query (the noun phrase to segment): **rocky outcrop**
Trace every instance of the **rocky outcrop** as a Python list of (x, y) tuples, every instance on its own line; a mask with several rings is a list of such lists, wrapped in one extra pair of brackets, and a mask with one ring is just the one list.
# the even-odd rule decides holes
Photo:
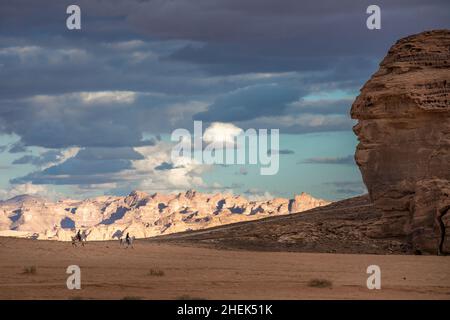
[(314, 198), (307, 194), (303, 192), (299, 195), (296, 195), (292, 201), (290, 210), (293, 212), (301, 212), (305, 211), (328, 204), (323, 200)]
[[(0, 235), (26, 237), (42, 239), (70, 240), (76, 229), (84, 229), (88, 235), (88, 240), (107, 240), (120, 238), (127, 232), (138, 238), (143, 238), (191, 230), (196, 230), (238, 222), (254, 220), (266, 217), (304, 211), (310, 208), (329, 204), (329, 202), (314, 198), (304, 193), (292, 200), (280, 198), (261, 201), (250, 201), (243, 197), (220, 193), (211, 195), (190, 190), (184, 193), (166, 195), (162, 194), (156, 194), (150, 195), (144, 192), (134, 191), (125, 197), (115, 197), (105, 196), (81, 201), (71, 200), (62, 200), (55, 203), (44, 199), (27, 196), (20, 196), (0, 203)], [(296, 204), (290, 207), (290, 203)]]
[(390, 50), (380, 65), (379, 69), (363, 87), (360, 94), (352, 105), (351, 116), (359, 122), (354, 128), (359, 140), (355, 157), (372, 200), (376, 207), (383, 211), (383, 215), (378, 224), (371, 229), (371, 236), (383, 238), (392, 237), (406, 237), (417, 252), (434, 253), (450, 252), (450, 200), (449, 196), (450, 166), (450, 30), (436, 30), (407, 37), (398, 41)]

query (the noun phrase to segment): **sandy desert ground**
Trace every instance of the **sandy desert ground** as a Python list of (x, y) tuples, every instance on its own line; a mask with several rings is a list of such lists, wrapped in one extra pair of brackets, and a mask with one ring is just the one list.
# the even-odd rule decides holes
[[(264, 252), (225, 250), (149, 242), (144, 240), (136, 242), (134, 249), (122, 249), (117, 242), (92, 242), (83, 247), (72, 248), (71, 243), (7, 238), (0, 238), (0, 299), (186, 299), (190, 298), (209, 299), (450, 299), (450, 257), (433, 256), (332, 254), (324, 253)], [(382, 274), (382, 290), (368, 290), (366, 286), (366, 267), (373, 264), (380, 265)], [(82, 290), (67, 290), (66, 285), (66, 267), (73, 264), (80, 265)], [(332, 286), (327, 288), (310, 287), (309, 282), (314, 279), (324, 279), (332, 282)], [(36, 266), (36, 273), (25, 273), (23, 268)], [(163, 272), (163, 275), (150, 275), (150, 269)]]

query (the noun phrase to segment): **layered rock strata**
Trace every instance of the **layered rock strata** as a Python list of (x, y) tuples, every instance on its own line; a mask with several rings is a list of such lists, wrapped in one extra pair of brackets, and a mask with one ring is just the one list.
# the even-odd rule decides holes
[(369, 230), (373, 237), (408, 237), (417, 253), (450, 253), (450, 196), (450, 30), (437, 30), (406, 37), (393, 45), (381, 63), (379, 69), (364, 86), (352, 106), (351, 113), (352, 118), (359, 120), (354, 130), (359, 140), (355, 157), (372, 200), (376, 207), (382, 210), (383, 215), (378, 224)]

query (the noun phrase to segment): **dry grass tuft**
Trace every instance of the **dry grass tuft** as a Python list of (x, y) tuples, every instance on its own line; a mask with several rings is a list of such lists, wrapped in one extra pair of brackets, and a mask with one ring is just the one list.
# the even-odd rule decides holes
[(121, 299), (123, 300), (142, 300), (142, 297), (136, 296), (126, 296)]
[(150, 269), (147, 275), (150, 276), (156, 276), (160, 277), (165, 275), (164, 271), (159, 269)]
[(205, 298), (191, 296), (187, 294), (179, 296), (175, 299), (178, 300), (208, 300)]
[(330, 288), (332, 287), (332, 283), (330, 280), (324, 279), (313, 279), (309, 281), (308, 284), (309, 287), (322, 288)]
[(21, 273), (26, 274), (35, 275), (37, 272), (37, 267), (33, 265), (34, 266), (27, 266), (23, 268), (23, 272)]

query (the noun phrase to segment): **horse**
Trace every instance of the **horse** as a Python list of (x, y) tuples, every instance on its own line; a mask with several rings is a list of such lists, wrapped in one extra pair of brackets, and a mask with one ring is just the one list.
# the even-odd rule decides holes
[(135, 239), (135, 237), (133, 236), (131, 237), (127, 238), (129, 239), (124, 239), (120, 238), (119, 240), (120, 242), (120, 246), (125, 246), (125, 244), (127, 249), (130, 245), (132, 249), (133, 247), (134, 249), (133, 244), (133, 243)]
[(87, 235), (85, 231), (83, 231), (80, 236), (76, 235), (71, 237), (72, 242), (72, 246), (77, 246), (77, 242), (79, 242), (83, 247), (87, 239)]

